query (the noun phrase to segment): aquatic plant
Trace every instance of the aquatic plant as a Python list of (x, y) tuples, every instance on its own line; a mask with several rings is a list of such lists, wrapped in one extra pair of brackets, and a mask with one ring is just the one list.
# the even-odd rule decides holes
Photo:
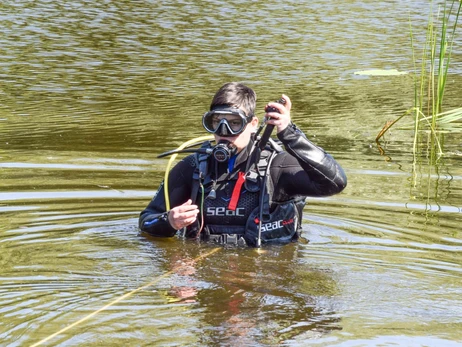
[(426, 146), (430, 163), (435, 164), (443, 154), (444, 134), (451, 132), (462, 132), (462, 123), (458, 122), (462, 120), (462, 107), (443, 112), (443, 101), (457, 24), (462, 5), (461, 1), (453, 0), (449, 7), (445, 1), (442, 11), (435, 16), (431, 10), (426, 32), (426, 37), (421, 60), (420, 72), (417, 68), (417, 61), (415, 56), (414, 37), (412, 29), (412, 25), (410, 21), (410, 33), (414, 67), (414, 106), (408, 110), (394, 121), (388, 121), (376, 137), (376, 142), (381, 153), (380, 140), (386, 132), (400, 122), (400, 129), (410, 129), (414, 131), (413, 153), (415, 158), (419, 150), (419, 144), (423, 144), (422, 136), (427, 134)]

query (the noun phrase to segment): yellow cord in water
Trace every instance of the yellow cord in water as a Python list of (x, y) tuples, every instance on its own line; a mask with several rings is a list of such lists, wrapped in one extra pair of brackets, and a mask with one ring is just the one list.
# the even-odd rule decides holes
[[(142, 290), (147, 288), (157, 283), (162, 279), (170, 275), (175, 272), (175, 270), (171, 270), (160, 276), (155, 279), (149, 283), (127, 293), (118, 298), (97, 310), (79, 320), (55, 333), (36, 343), (31, 346), (32, 347), (40, 346), (41, 345), (60, 334), (86, 321), (94, 316), (99, 313), (103, 311), (117, 303)], [(196, 257), (193, 261), (195, 263), (211, 255), (222, 248), (216, 248), (211, 251), (205, 254)]]
[[(164, 177), (164, 191), (166, 207), (166, 211), (170, 211), (170, 204), (168, 190), (168, 180), (170, 168), (173, 162), (176, 158), (178, 154), (179, 153), (174, 153), (170, 158), (167, 165)], [(185, 142), (181, 146), (177, 148), (177, 150), (181, 150), (190, 145), (191, 145), (205, 141), (214, 139), (214, 135), (205, 135), (207, 136), (198, 137)]]

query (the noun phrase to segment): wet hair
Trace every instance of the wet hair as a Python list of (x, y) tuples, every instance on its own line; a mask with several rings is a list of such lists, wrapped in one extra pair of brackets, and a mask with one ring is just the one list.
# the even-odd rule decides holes
[(245, 111), (247, 116), (254, 116), (256, 105), (257, 96), (254, 90), (248, 87), (243, 84), (235, 82), (230, 82), (222, 86), (216, 93), (213, 99), (210, 107), (210, 111), (219, 106), (224, 106), (240, 108)]

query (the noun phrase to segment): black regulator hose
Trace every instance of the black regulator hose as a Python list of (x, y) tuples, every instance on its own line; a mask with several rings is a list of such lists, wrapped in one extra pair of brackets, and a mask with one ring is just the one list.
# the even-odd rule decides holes
[(162, 158), (173, 154), (180, 153), (204, 153), (208, 154), (211, 153), (212, 149), (210, 148), (198, 148), (194, 149), (177, 149), (168, 151), (161, 154), (156, 157), (158, 158)]

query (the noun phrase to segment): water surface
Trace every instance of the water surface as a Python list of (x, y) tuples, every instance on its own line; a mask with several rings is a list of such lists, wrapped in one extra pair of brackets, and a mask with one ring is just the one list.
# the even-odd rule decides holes
[[(412, 136), (408, 131), (393, 131), (385, 137), (383, 156), (375, 145), (375, 137), (386, 121), (403, 114), (413, 103), (413, 66), (409, 38), (409, 17), (414, 25), (416, 44), (423, 41), (430, 6), (418, 1), (345, 1), (340, 5), (325, 1), (221, 2), (44, 1), (4, 1), (0, 7), (0, 263), (0, 338), (2, 345), (119, 346), (169, 345), (294, 346), (454, 346), (462, 344), (462, 251), (461, 228), (462, 174), (460, 137), (447, 135), (444, 143), (447, 154), (436, 167), (428, 164), (423, 155), (413, 167)], [(326, 199), (309, 199), (304, 216), (304, 236), (310, 241), (260, 250), (217, 248), (180, 239), (157, 239), (139, 235), (136, 218), (152, 197), (163, 176), (167, 160), (155, 156), (205, 132), (199, 123), (215, 91), (227, 81), (245, 82), (258, 93), (258, 117), (262, 118), (264, 105), (284, 93), (293, 99), (293, 120), (316, 143), (335, 156), (348, 174), (348, 187), (342, 194)], [(455, 44), (445, 101), (448, 109), (460, 106), (462, 50), (459, 39)], [(373, 69), (396, 69), (408, 74), (396, 76), (361, 76), (354, 73)]]

